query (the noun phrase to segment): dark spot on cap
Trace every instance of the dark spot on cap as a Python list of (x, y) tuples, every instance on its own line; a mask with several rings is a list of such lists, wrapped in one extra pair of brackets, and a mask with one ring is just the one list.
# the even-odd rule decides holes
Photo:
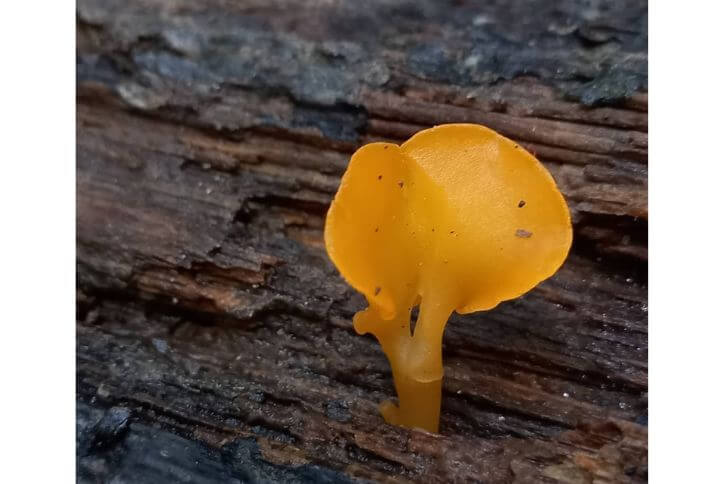
[(377, 179), (380, 180), (382, 179), (382, 175), (379, 175)]
[(456, 231), (452, 230), (448, 233), (453, 234), (455, 234), (455, 232)]
[(514, 148), (518, 149), (520, 147), (516, 144), (515, 143)]
[(523, 208), (521, 207), (525, 206), (526, 202), (524, 200), (520, 200), (518, 204), (518, 208)]
[(404, 183), (402, 182), (404, 181), (399, 181), (398, 184), (399, 187), (402, 188), (403, 188)]
[(529, 238), (534, 234), (531, 234), (533, 233), (523, 229), (517, 229), (515, 233), (516, 236), (522, 238)]
[(376, 227), (374, 230), (374, 232), (378, 232), (379, 231), (379, 227)]
[(385, 150), (389, 148), (388, 147), (390, 146), (386, 145), (384, 147)]
[(435, 230), (434, 226), (431, 230), (432, 230), (433, 233)]
[(374, 294), (375, 296), (379, 294), (381, 290), (381, 287), (377, 286), (375, 289)]

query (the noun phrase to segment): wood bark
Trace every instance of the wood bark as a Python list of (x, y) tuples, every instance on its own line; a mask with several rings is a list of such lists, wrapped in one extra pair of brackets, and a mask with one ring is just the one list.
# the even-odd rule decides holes
[[(77, 1), (77, 469), (79, 482), (570, 482), (645, 482), (647, 478), (647, 187), (646, 2), (427, 2), (380, 0), (372, 2), (183, 0)], [(575, 245), (559, 274), (522, 297), (490, 311), (451, 318), (444, 336), (445, 376), (440, 435), (386, 425), (376, 409), (379, 401), (395, 397), (389, 365), (372, 337), (355, 335), (350, 318), (366, 304), (340, 277), (322, 249), (324, 215), (353, 150), (373, 140), (402, 141), (421, 128), (452, 122), (483, 123), (529, 148), (549, 168), (566, 197), (574, 219)]]

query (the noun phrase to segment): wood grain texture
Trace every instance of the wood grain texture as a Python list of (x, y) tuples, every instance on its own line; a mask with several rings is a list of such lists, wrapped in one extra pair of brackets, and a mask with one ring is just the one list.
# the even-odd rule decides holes
[[(642, 2), (425, 2), (382, 0), (369, 3), (326, 1), (79, 1), (77, 8), (77, 386), (78, 401), (77, 468), (80, 482), (472, 482), (643, 482), (647, 480), (647, 184), (646, 5)], [(365, 303), (338, 275), (322, 248), (324, 215), (353, 150), (374, 139), (400, 142), (424, 127), (451, 122), (483, 123), (522, 144), (547, 165), (568, 200), (574, 222), (575, 244), (562, 271), (526, 295), (491, 311), (450, 318), (444, 341), (445, 372), (441, 435), (386, 426), (376, 410), (377, 402), (394, 396), (389, 365), (373, 338), (355, 335), (350, 319)]]

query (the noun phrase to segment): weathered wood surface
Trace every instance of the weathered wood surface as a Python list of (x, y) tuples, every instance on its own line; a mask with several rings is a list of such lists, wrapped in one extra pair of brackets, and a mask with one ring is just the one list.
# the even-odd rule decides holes
[[(114, 1), (78, 0), (77, 222), (78, 312), (77, 324), (78, 474), (81, 482), (346, 482), (350, 480), (524, 482), (641, 482), (647, 480), (647, 185), (646, 6), (644, 2), (431, 2), (381, 0), (369, 3), (325, 1)], [(389, 367), (373, 338), (355, 335), (350, 318), (365, 302), (340, 279), (321, 248), (324, 215), (353, 149), (371, 140), (402, 141), (417, 130), (442, 122), (483, 122), (524, 145), (547, 164), (568, 199), (575, 224), (575, 245), (560, 273), (524, 297), (484, 313), (452, 317), (445, 334), (445, 377), (441, 435), (386, 426), (375, 404), (394, 395)]]

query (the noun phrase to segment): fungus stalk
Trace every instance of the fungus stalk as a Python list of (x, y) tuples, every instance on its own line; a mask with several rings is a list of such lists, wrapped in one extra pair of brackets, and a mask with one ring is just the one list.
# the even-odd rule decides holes
[[(379, 406), (387, 423), (434, 432), (438, 431), (443, 373), (442, 342), (445, 326), (453, 310), (461, 314), (490, 309), (500, 302), (519, 296), (550, 276), (562, 265), (571, 244), (572, 233), (568, 207), (547, 170), (531, 155), (511, 141), (482, 126), (463, 124), (440, 126), (420, 132), (400, 146), (387, 143), (371, 143), (355, 152), (327, 215), (324, 237), (328, 254), (345, 279), (368, 299), (369, 307), (354, 316), (354, 328), (359, 334), (372, 333), (378, 340), (391, 365), (399, 405), (387, 401)], [(414, 331), (409, 330), (412, 307), (421, 306)]]
[(392, 320), (382, 320), (371, 307), (357, 313), (354, 318), (354, 328), (360, 334), (371, 333), (377, 338), (391, 365), (395, 387), (399, 398), (399, 406), (388, 400), (380, 404), (380, 411), (388, 423), (412, 428), (418, 427), (435, 433), (438, 428), (441, 400), (441, 387), (443, 375), (442, 358), (442, 338), (447, 321), (453, 310), (446, 305), (438, 304), (434, 298), (422, 301), (413, 335), (410, 329), (411, 307), (398, 312)]

